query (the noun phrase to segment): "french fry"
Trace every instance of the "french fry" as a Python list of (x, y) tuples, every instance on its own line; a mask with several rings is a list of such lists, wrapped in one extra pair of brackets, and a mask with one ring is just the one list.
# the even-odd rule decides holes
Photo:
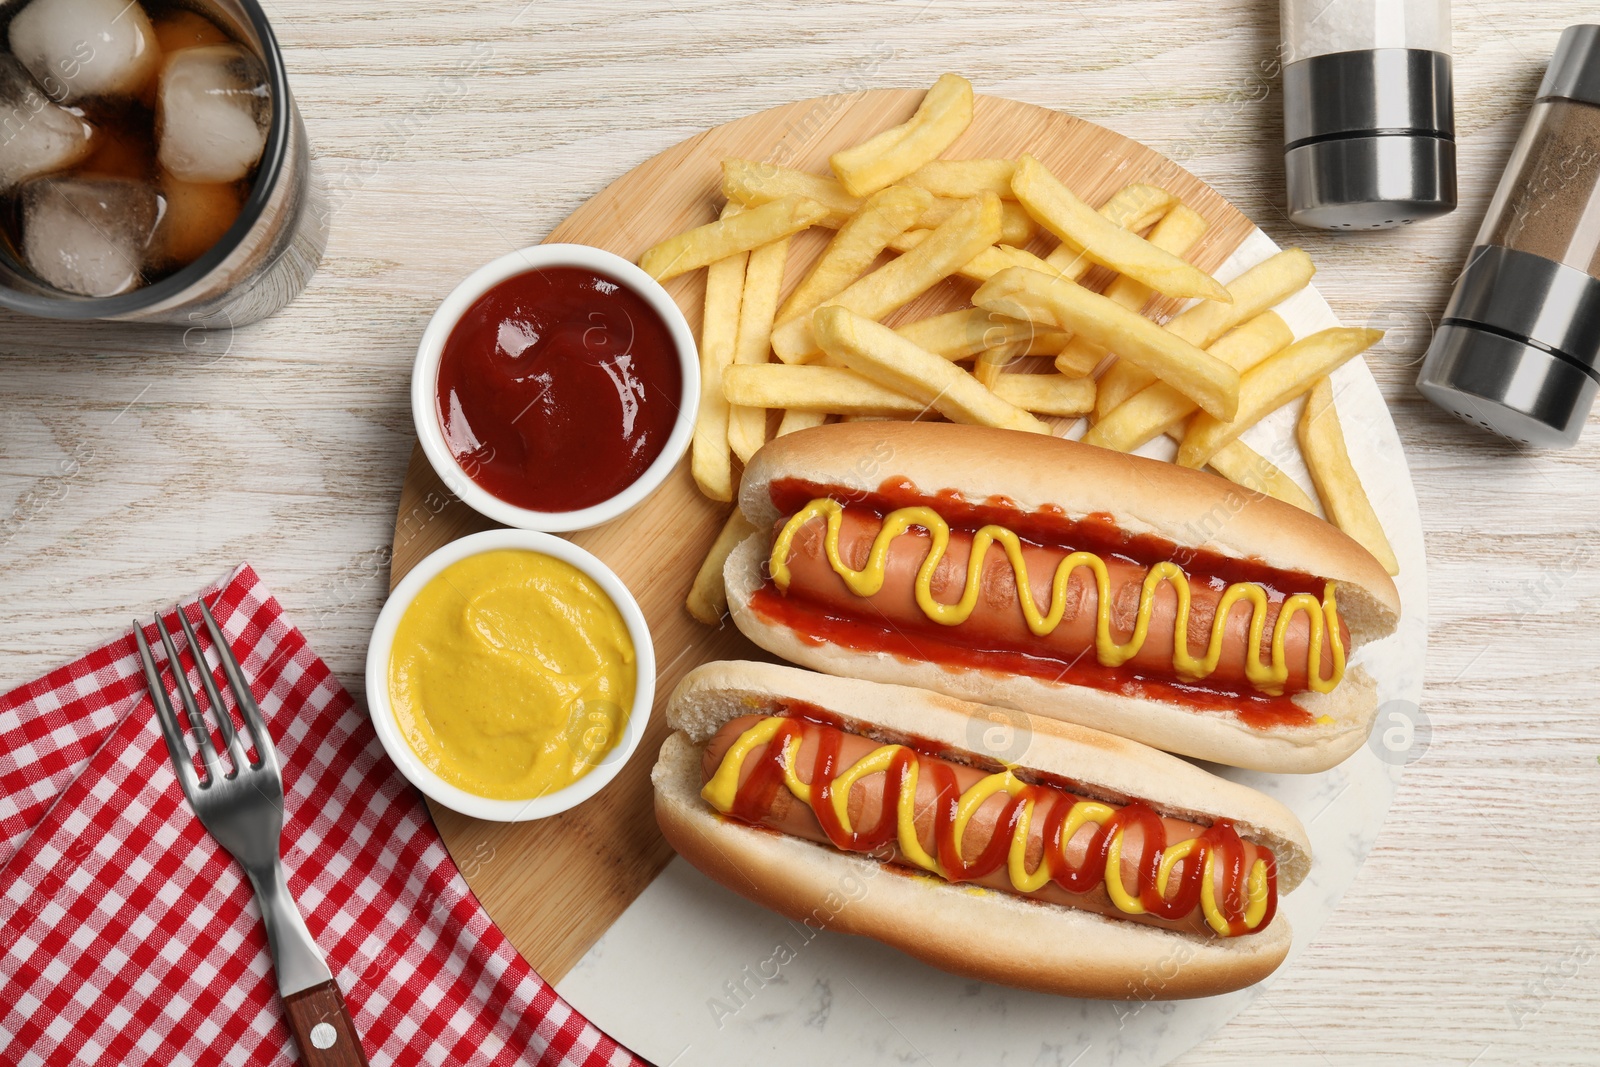
[(1267, 310), (1220, 337), (1208, 348), (1209, 352), (1243, 373), (1258, 365), (1267, 358), (1292, 344), (1295, 340), (1293, 331), (1276, 311)]
[(1069, 417), (1082, 416), (1092, 409), (1095, 391), (1095, 382), (1088, 378), (1069, 378), (1058, 373), (1051, 372), (1038, 374), (1026, 373), (1002, 375), (992, 387), (993, 392), (1002, 399), (1022, 409), (1036, 414)]
[(866, 196), (905, 177), (941, 154), (970, 125), (973, 109), (973, 92), (970, 82), (956, 74), (945, 74), (940, 77), (928, 91), (911, 119), (860, 144), (836, 153), (830, 159), (831, 167), (847, 191), (856, 196)]
[(954, 363), (917, 347), (894, 331), (838, 305), (826, 305), (814, 314), (816, 337), (826, 352), (857, 372), (887, 388), (914, 398), (918, 402), (934, 408), (953, 421), (1048, 434), (1048, 427), (1031, 414), (996, 396)]
[(1111, 413), (1150, 386), (1157, 383), (1159, 379), (1147, 370), (1125, 360), (1116, 360), (1098, 378), (1099, 386), (1093, 418), (1097, 423), (1109, 417)]
[(891, 186), (872, 195), (853, 217), (841, 227), (807, 277), (782, 306), (775, 319), (780, 324), (810, 312), (845, 289), (866, 271), (888, 245), (927, 210), (934, 198), (924, 190)]
[[(1091, 428), (1084, 438), (1085, 442), (1130, 452), (1163, 431), (1181, 440), (1184, 421), (1197, 410), (1197, 405), (1165, 383), (1156, 381)], [(1317, 514), (1316, 505), (1300, 486), (1278, 467), (1237, 439), (1211, 457), (1210, 466), (1231, 481)], [(1268, 311), (1224, 336), (1207, 350), (1243, 373), (1293, 342), (1293, 333), (1275, 312)], [(1145, 427), (1159, 422), (1162, 426), (1152, 432)]]
[[(733, 363), (740, 365), (767, 364), (775, 311), (782, 288), (784, 271), (789, 247), (789, 237), (749, 252), (740, 306), (739, 323)], [(742, 406), (732, 407), (729, 413), (728, 444), (742, 462), (746, 462), (764, 444), (767, 420), (766, 408)]]
[[(1025, 250), (1002, 242), (983, 250), (960, 269), (959, 274), (980, 283), (1009, 266), (1022, 266), (1052, 274), (1058, 273), (1043, 260)], [(889, 241), (889, 247), (903, 253), (919, 246), (931, 231), (923, 229), (906, 231)]]
[[(1306, 286), (1315, 272), (1315, 267), (1308, 255), (1300, 249), (1287, 249), (1247, 270), (1228, 285), (1232, 303), (1205, 302), (1190, 308), (1168, 321), (1165, 328), (1198, 347), (1208, 347), (1239, 324), (1255, 317)], [(1136, 365), (1120, 361), (1101, 375), (1095, 415), (1099, 419), (1153, 382), (1155, 377)]]
[(1096, 212), (1063, 185), (1033, 156), (1025, 154), (1019, 161), (1012, 185), (1024, 209), (1061, 240), (1074, 242), (1093, 261), (1140, 281), (1162, 295), (1231, 301), (1228, 290), (1209, 275), (1181, 259), (1154, 246)]
[[(730, 157), (722, 160), (723, 174), (722, 191), (729, 200), (750, 207), (760, 206), (793, 194), (822, 204), (828, 211), (815, 225), (837, 230), (855, 217), (864, 205), (866, 198), (851, 196), (837, 180), (771, 164), (759, 163)], [(1039, 226), (1023, 208), (1012, 200), (1003, 199), (1001, 240), (1010, 245), (1023, 245), (1038, 233)], [(968, 199), (936, 195), (914, 222), (912, 232), (932, 230), (945, 221)], [(898, 251), (907, 251), (918, 239), (895, 246)], [(1140, 205), (1148, 203), (1148, 196), (1140, 195)], [(1129, 189), (1150, 189), (1143, 186), (1134, 186)]]
[[(910, 250), (922, 242), (934, 228), (949, 218), (964, 201), (935, 198), (932, 206), (917, 219), (913, 226), (890, 241), (888, 247), (902, 253)], [(1014, 246), (1025, 244), (1038, 230), (1037, 224), (1015, 203), (1002, 200), (1000, 241), (1005, 245)]]
[(1040, 228), (1036, 221), (1017, 203), (1009, 201), (1002, 201), (1002, 222), (1000, 243), (1018, 248), (1027, 243), (1038, 234)]
[[(1155, 224), (1149, 240), (1159, 247), (1178, 255), (1186, 254), (1188, 246), (1176, 247), (1177, 229), (1162, 230), (1160, 222), (1175, 206), (1182, 207), (1167, 190), (1145, 184), (1133, 184), (1118, 192), (1098, 210), (1109, 221), (1134, 233)], [(1069, 335), (1068, 342), (1057, 355), (1056, 370), (1069, 377), (1081, 377), (1091, 375), (1107, 355), (1103, 349), (1087, 341), (1075, 341)], [(1046, 265), (1064, 277), (1079, 281), (1095, 264), (1077, 245), (1064, 240), (1045, 259)], [(1121, 302), (1131, 302), (1141, 291), (1140, 309), (1149, 298), (1150, 290), (1135, 280), (1120, 276), (1106, 289), (1106, 295)], [(1184, 218), (1180, 223), (1186, 228), (1190, 223)]]
[(1286, 502), (1312, 514), (1317, 514), (1316, 506), (1310, 497), (1296, 482), (1270, 461), (1241, 442), (1236, 440), (1218, 451), (1211, 459), (1210, 464), (1218, 473), (1234, 483)]
[(962, 199), (992, 193), (1004, 199), (1016, 199), (1010, 184), (1015, 171), (1015, 161), (1007, 159), (975, 159), (953, 160), (933, 159), (902, 179), (902, 184), (923, 189), (937, 196)]
[[(1020, 354), (1030, 356), (1053, 356), (1062, 347), (1062, 343), (1072, 336), (1066, 331), (1035, 325), (1035, 333), (1028, 349)], [(1084, 377), (1084, 375), (1064, 375), (1069, 378)]]
[[(723, 392), (723, 378), (732, 365), (737, 342), (740, 307), (748, 253), (742, 252), (709, 265), (700, 348), (701, 376), (701, 395), (692, 443), (691, 472), (702, 493), (713, 500), (728, 501), (732, 500), (732, 472), (728, 433), (729, 407)], [(724, 219), (733, 218), (743, 210), (737, 203), (728, 203), (721, 212)]]
[(980, 308), (965, 308), (902, 325), (895, 331), (919, 347), (952, 361), (959, 361), (977, 356), (990, 349), (1005, 348), (1017, 355), (1043, 354), (1058, 346), (1066, 335), (1060, 331), (1040, 327), (1030, 322), (1011, 319)]
[[(1199, 405), (1167, 383), (1157, 380), (1114, 409), (1088, 430), (1083, 439), (1087, 443), (1130, 453), (1161, 433), (1177, 430)], [(1208, 349), (1209, 354), (1223, 360), (1242, 374), (1294, 342), (1293, 332), (1276, 312), (1266, 311), (1221, 338)]]
[(1297, 436), (1314, 484), (1330, 519), (1371, 553), (1392, 576), (1400, 572), (1397, 558), (1372, 505), (1351, 463), (1335, 403), (1331, 381), (1325, 377), (1316, 383), (1311, 390), (1297, 427)]
[(1307, 253), (1297, 247), (1281, 251), (1242, 273), (1228, 285), (1231, 300), (1227, 302), (1206, 302), (1187, 309), (1169, 322), (1166, 328), (1194, 343), (1208, 345), (1241, 323), (1257, 316), (1305, 287), (1315, 274), (1315, 266)]
[[(1060, 349), (1073, 335), (1061, 330), (1048, 330), (1032, 323), (1018, 323), (1033, 332), (1031, 337), (1010, 326), (1001, 331), (995, 331), (991, 321), (989, 330), (984, 331), (987, 341), (978, 352), (978, 362), (973, 363), (973, 377), (991, 389), (1013, 359), (1026, 355), (1047, 355)], [(1050, 266), (1033, 254), (1007, 245), (996, 245), (983, 251), (962, 269), (962, 276), (984, 283), (1010, 266), (1043, 267), (1046, 273), (1051, 272)], [(1008, 323), (1017, 322), (980, 308), (971, 310), (987, 318)]]
[[(730, 200), (755, 207), (789, 195), (800, 195), (823, 204), (830, 213), (817, 224), (837, 229), (858, 215), (864, 205), (862, 198), (850, 196), (836, 180), (774, 165), (733, 158), (723, 160), (723, 192)], [(1045, 261), (1013, 245), (1028, 240), (1038, 227), (1016, 204), (1006, 203), (1002, 205), (1002, 244), (981, 253), (962, 268), (964, 274), (981, 282), (1005, 266), (1024, 266), (1048, 272), (1052, 269), (1069, 277), (1081, 277), (1092, 264), (1076, 248), (1064, 246)], [(1170, 193), (1152, 186), (1135, 184), (1125, 188), (1109, 200), (1100, 212), (1119, 225), (1135, 230), (1148, 226), (1174, 202)], [(894, 237), (887, 246), (906, 253), (926, 238), (930, 228), (947, 219), (959, 205), (946, 197), (933, 202), (916, 221), (916, 227)], [(778, 316), (780, 323), (792, 317), (787, 303)], [(946, 163), (961, 164), (970, 161), (934, 161), (934, 165)], [(987, 164), (1005, 163), (1014, 167), (1009, 161), (974, 161)]]
[[(1114, 195), (1097, 212), (1114, 225), (1134, 233), (1144, 230), (1160, 219), (1178, 201), (1169, 191), (1151, 185), (1136, 183), (1126, 187)], [(1045, 258), (1049, 265), (1064, 276), (1077, 281), (1094, 266), (1094, 262), (1085, 255), (1082, 248), (1070, 241), (1064, 241)]]
[[(967, 200), (936, 198), (908, 233), (896, 239), (891, 246), (900, 251), (907, 251), (926, 236), (926, 231), (933, 229), (945, 221), (965, 204)], [(1001, 230), (999, 241), (1012, 246), (1023, 246), (1038, 233), (1038, 225), (1019, 204), (1009, 201), (1001, 201)]]
[(729, 367), (723, 379), (723, 397), (727, 403), (756, 407), (786, 407), (790, 411), (808, 411), (823, 414), (886, 416), (921, 414), (928, 405), (901, 392), (881, 385), (845, 367), (799, 366), (765, 364)]
[(780, 437), (800, 430), (823, 425), (828, 417), (826, 413), (791, 408), (785, 411), (783, 416), (775, 433), (775, 437)]
[[(1019, 266), (1049, 274), (1059, 273), (1045, 260), (1022, 248), (1003, 242), (993, 247), (993, 251), (1004, 260), (1004, 266)], [(991, 274), (979, 279), (985, 282)]]
[(784, 167), (729, 157), (722, 161), (722, 192), (728, 200), (749, 207), (757, 207), (795, 194), (823, 205), (829, 213), (817, 222), (819, 226), (837, 229), (858, 213), (863, 205), (863, 199), (848, 194), (837, 180)]
[(972, 371), (974, 377), (987, 388), (993, 390), (1002, 378), (1007, 367), (1016, 359), (1026, 354), (1020, 344), (1014, 344), (986, 349), (973, 364)]
[[(1204, 233), (1208, 225), (1202, 217), (1184, 205), (1178, 203), (1156, 224), (1149, 237), (1149, 242), (1157, 248), (1181, 257), (1188, 252)], [(1084, 338), (1073, 338), (1057, 356), (1056, 367), (1061, 373), (1077, 377), (1088, 376), (1106, 357), (1107, 351)], [(1113, 280), (1103, 293), (1106, 297), (1133, 311), (1141, 311), (1153, 295), (1149, 287), (1136, 279), (1123, 275)]]
[(1105, 355), (1104, 351), (1088, 342), (1081, 345), (1073, 344), (1077, 339), (1071, 336), (1061, 352), (1055, 353), (1054, 364), (1058, 372), (1068, 377), (1083, 377), (1092, 376), (1103, 360)]
[(1383, 331), (1340, 327), (1327, 329), (1299, 341), (1266, 360), (1243, 375), (1240, 386), (1238, 408), (1233, 418), (1225, 421), (1205, 412), (1196, 415), (1189, 425), (1179, 449), (1177, 461), (1183, 466), (1200, 467), (1209, 461), (1213, 455), (1267, 415), (1309, 390), (1315, 382), (1382, 339)]
[(1071, 281), (1020, 268), (1009, 268), (985, 283), (973, 296), (974, 304), (1013, 318), (1025, 318), (1040, 324), (1070, 330), (1157, 374), (1186, 394), (1195, 398), (1204, 410), (1231, 418), (1238, 403), (1239, 373), (1222, 361), (1140, 315)]
[(726, 521), (695, 576), (685, 604), (690, 616), (707, 625), (717, 625), (727, 610), (727, 595), (723, 577), (724, 566), (728, 557), (736, 547), (757, 530), (736, 507)]
[(823, 204), (792, 194), (783, 198), (671, 237), (648, 250), (640, 257), (639, 266), (657, 280), (661, 281), (782, 239), (815, 224), (828, 213)]
[[(822, 307), (837, 304), (871, 320), (881, 319), (954, 273), (978, 253), (998, 240), (1000, 225), (1000, 200), (991, 195), (964, 201), (963, 207), (914, 249), (858, 280)], [(787, 363), (802, 362), (819, 349), (811, 330), (816, 313), (788, 321), (773, 332), (772, 345), (779, 358)]]

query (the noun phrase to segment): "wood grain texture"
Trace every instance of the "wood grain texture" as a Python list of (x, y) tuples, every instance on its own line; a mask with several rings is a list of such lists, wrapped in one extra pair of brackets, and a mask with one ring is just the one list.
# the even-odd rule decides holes
[[(1408, 449), (1428, 540), (1432, 626), (1425, 708), (1433, 728), (1426, 756), (1408, 769), (1378, 845), (1328, 927), (1266, 994), (1182, 1064), (1568, 1064), (1591, 1063), (1600, 1044), (1600, 727), (1595, 716), (1595, 617), (1600, 608), (1600, 431), (1562, 454), (1513, 450), (1436, 411), (1414, 392), (1415, 371), (1561, 29), (1596, 16), (1583, 0), (1461, 0), (1454, 9), (1461, 208), (1443, 219), (1388, 233), (1332, 234), (1294, 229), (1284, 215), (1276, 4), (1268, 0), (1064, 0), (1060, 3), (730, 0), (443, 0), (401, 9), (369, 0), (267, 0), (320, 168), (334, 195), (333, 233), (321, 270), (301, 299), (278, 317), (229, 336), (190, 337), (125, 327), (73, 327), (0, 316), (0, 687), (25, 682), (250, 559), (336, 674), (360, 696), (365, 645), (384, 596), (400, 478), (413, 444), (406, 383), (425, 320), (460, 278), (498, 254), (536, 242), (621, 173), (696, 132), (785, 102), (872, 88), (925, 86), (946, 69), (966, 73), (980, 91), (1068, 111), (1149, 144), (1207, 180), (1280, 243), (1305, 246), (1321, 268), (1316, 283), (1347, 323), (1391, 329), (1371, 363)], [(332, 961), (353, 1003), (371, 960)], [(488, 847), (462, 861), (470, 868), (502, 860)]]
[(330, 980), (319, 985), (285, 996), (283, 1002), (300, 1054), (300, 1061), (307, 1067), (367, 1067), (368, 1060), (336, 981)]
[[(469, 884), (510, 940), (548, 981), (560, 980), (672, 857), (655, 825), (648, 772), (668, 732), (663, 718), (666, 698), (687, 670), (716, 658), (767, 658), (727, 623), (711, 629), (690, 618), (683, 602), (701, 560), (730, 510), (703, 497), (694, 486), (686, 457), (660, 490), (624, 518), (569, 538), (611, 566), (634, 594), (650, 626), (659, 667), (656, 709), (636, 755), (596, 798), (556, 818), (521, 824), (486, 823), (431, 805), (452, 855), (463, 861)], [(795, 102), (706, 131), (648, 160), (621, 177), (555, 228), (548, 239), (599, 246), (631, 260), (666, 237), (715, 219), (720, 206), (721, 159), (729, 156), (827, 174), (827, 157), (907, 119), (921, 102), (922, 90), (884, 90)], [(1058, 111), (979, 95), (971, 128), (944, 153), (947, 158), (1011, 158), (1030, 151), (1090, 204), (1099, 204), (1128, 184), (1140, 181), (1169, 189), (1211, 224), (1188, 258), (1204, 268), (1215, 268), (1253, 231), (1255, 225), (1182, 168), (1127, 138)], [(391, 587), (431, 551), (460, 536), (492, 526), (450, 495), (419, 451), (413, 453), (397, 515)], [(968, 305), (973, 283), (954, 278), (907, 305), (885, 321), (909, 321)], [(786, 292), (797, 286), (832, 235), (819, 227), (793, 238), (785, 279)], [(705, 297), (705, 270), (682, 275), (666, 284), (698, 335)], [(469, 858), (486, 850), (505, 861), (475, 866)], [(1056, 242), (1045, 233), (1032, 246), (1042, 254)]]

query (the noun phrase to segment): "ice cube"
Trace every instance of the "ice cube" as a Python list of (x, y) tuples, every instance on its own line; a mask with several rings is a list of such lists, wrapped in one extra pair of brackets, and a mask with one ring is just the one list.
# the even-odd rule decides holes
[(79, 162), (89, 154), (93, 143), (93, 129), (86, 121), (48, 100), (19, 61), (12, 56), (0, 53), (0, 194), (28, 179), (67, 168)]
[(159, 66), (160, 52), (150, 21), (139, 4), (130, 0), (32, 0), (11, 22), (9, 32), (11, 50), (31, 72), (47, 94), (59, 102), (72, 102), (95, 96), (137, 95), (149, 85)]
[(255, 56), (237, 44), (187, 48), (169, 56), (162, 71), (158, 101), (158, 160), (172, 176), (187, 182), (228, 182), (244, 178), (260, 157), (265, 144), (272, 105), (264, 69)]
[(29, 267), (43, 280), (62, 290), (86, 296), (103, 297), (126, 292), (139, 284), (146, 251), (163, 212), (164, 202), (151, 184), (123, 179), (78, 179), (40, 178), (22, 188), (22, 253)]

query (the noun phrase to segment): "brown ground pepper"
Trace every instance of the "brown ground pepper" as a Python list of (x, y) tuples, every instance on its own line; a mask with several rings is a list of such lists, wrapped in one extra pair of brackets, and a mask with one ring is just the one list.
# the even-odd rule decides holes
[(1506, 173), (1476, 243), (1495, 244), (1560, 262), (1600, 278), (1600, 107), (1563, 98), (1538, 101), (1507, 167)]

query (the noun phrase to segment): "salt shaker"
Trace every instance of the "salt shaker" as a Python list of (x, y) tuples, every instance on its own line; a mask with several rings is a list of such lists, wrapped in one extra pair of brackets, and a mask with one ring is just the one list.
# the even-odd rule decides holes
[(1600, 25), (1577, 25), (1564, 31), (1421, 369), (1417, 387), (1436, 404), (1466, 420), (1514, 441), (1544, 447), (1569, 447), (1577, 442), (1596, 395), (1600, 361)]
[(1281, 0), (1286, 172), (1290, 219), (1299, 225), (1328, 229), (1390, 228), (1447, 213), (1456, 206), (1456, 160), (1452, 98), (1450, 6), (1448, 0)]

